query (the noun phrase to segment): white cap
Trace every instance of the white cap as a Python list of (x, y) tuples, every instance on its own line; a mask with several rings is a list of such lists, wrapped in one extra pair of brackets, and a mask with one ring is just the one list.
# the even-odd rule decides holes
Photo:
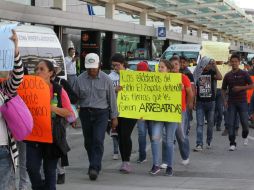
[(90, 68), (99, 68), (99, 56), (97, 54), (93, 53), (90, 53), (86, 55), (85, 60), (85, 68), (89, 69)]

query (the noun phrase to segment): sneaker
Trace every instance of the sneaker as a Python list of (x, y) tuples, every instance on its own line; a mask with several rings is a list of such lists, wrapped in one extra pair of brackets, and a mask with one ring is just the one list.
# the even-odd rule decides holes
[(64, 184), (65, 182), (65, 174), (58, 174), (57, 177), (57, 184)]
[(160, 171), (160, 167), (158, 166), (153, 165), (152, 168), (149, 173), (152, 175), (155, 175), (159, 173)]
[(194, 151), (199, 152), (203, 150), (202, 146), (201, 145), (197, 145), (194, 149)]
[(244, 141), (243, 143), (246, 147), (248, 144), (248, 137), (246, 138), (244, 138)]
[(185, 166), (189, 164), (190, 161), (189, 158), (185, 160), (182, 160), (182, 164)]
[(118, 160), (119, 159), (119, 155), (117, 154), (113, 154), (113, 160)]
[(229, 151), (233, 151), (236, 150), (236, 146), (234, 145), (230, 145)]
[(166, 169), (167, 168), (167, 164), (164, 163), (160, 165), (160, 169)]
[(121, 172), (127, 174), (131, 172), (131, 167), (129, 162), (123, 162), (121, 167), (120, 170)]
[(221, 135), (223, 136), (227, 136), (228, 134), (228, 130), (226, 128), (222, 133)]
[(165, 176), (173, 176), (173, 172), (172, 167), (167, 167), (165, 174)]
[(141, 164), (142, 163), (147, 162), (147, 159), (139, 159), (138, 158), (137, 163)]
[(98, 176), (98, 172), (96, 170), (92, 169), (90, 170), (89, 171), (89, 177), (91, 181), (95, 181), (96, 180)]
[(207, 143), (206, 148), (207, 149), (211, 149), (212, 147), (210, 143)]

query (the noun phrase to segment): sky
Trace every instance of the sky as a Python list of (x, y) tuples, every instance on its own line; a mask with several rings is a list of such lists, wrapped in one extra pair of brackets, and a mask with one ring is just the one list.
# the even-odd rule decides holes
[(253, 8), (254, 10), (254, 0), (234, 0), (232, 1), (236, 1), (234, 2), (242, 8)]

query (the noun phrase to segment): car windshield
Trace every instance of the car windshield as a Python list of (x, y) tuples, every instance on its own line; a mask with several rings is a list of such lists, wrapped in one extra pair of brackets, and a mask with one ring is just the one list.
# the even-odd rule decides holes
[(162, 60), (163, 59), (169, 60), (173, 55), (184, 56), (188, 58), (188, 59), (192, 59), (197, 60), (198, 58), (199, 52), (180, 52), (169, 51), (165, 52), (162, 56)]

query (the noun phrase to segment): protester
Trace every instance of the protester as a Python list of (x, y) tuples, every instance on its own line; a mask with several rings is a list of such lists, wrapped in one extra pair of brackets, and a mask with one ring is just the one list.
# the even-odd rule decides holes
[[(175, 134), (178, 124), (174, 122), (169, 122), (153, 121), (149, 121), (149, 123), (151, 127), (151, 137), (150, 135), (152, 154), (153, 160), (153, 164), (152, 168), (150, 171), (150, 175), (155, 175), (159, 173), (160, 171), (160, 143), (162, 136), (162, 131), (165, 130), (165, 140), (164, 138), (165, 144), (165, 148), (164, 150), (166, 154), (166, 158), (165, 163), (167, 167), (165, 174), (167, 176), (172, 176), (173, 174), (173, 168), (174, 148), (174, 140)], [(159, 72), (161, 72), (165, 73), (169, 72), (172, 68), (169, 61), (165, 60), (161, 60), (159, 64)]]
[[(185, 165), (189, 164), (190, 145), (189, 144), (188, 130), (189, 126), (188, 125), (188, 120), (189, 120), (187, 111), (192, 111), (193, 107), (193, 100), (194, 98), (191, 83), (189, 79), (186, 75), (182, 74), (182, 87), (183, 85), (182, 92), (182, 121), (179, 125), (176, 131), (176, 138), (178, 143), (183, 165)], [(170, 63), (172, 66), (172, 70), (171, 68), (170, 72), (175, 73), (179, 73), (180, 65), (179, 60), (175, 58), (170, 59)], [(165, 140), (162, 142), (165, 143)]]
[(88, 53), (85, 58), (85, 67), (87, 71), (81, 74), (77, 79), (74, 85), (74, 90), (77, 94), (79, 98), (80, 110), (79, 116), (80, 116), (82, 127), (84, 139), (84, 144), (88, 155), (89, 161), (89, 166), (88, 173), (90, 180), (96, 180), (98, 176), (101, 169), (101, 164), (103, 155), (104, 147), (104, 143), (105, 133), (107, 128), (109, 115), (112, 123), (112, 128), (116, 127), (118, 123), (117, 117), (118, 115), (115, 91), (111, 80), (105, 73), (100, 70), (100, 63), (99, 56), (94, 53)]
[(66, 68), (67, 74), (67, 80), (69, 83), (72, 88), (77, 77), (76, 65), (77, 59), (78, 61), (78, 56), (75, 55), (75, 49), (71, 47), (68, 50), (68, 55), (69, 56), (65, 57)]
[[(65, 132), (62, 134), (58, 134), (62, 140), (60, 146), (54, 139), (53, 143), (27, 142), (27, 170), (29, 175), (33, 190), (42, 190), (40, 189), (55, 190), (56, 188), (56, 171), (58, 159), (67, 153), (70, 149), (66, 148), (63, 150), (61, 147), (68, 147), (66, 139)], [(59, 85), (53, 81), (55, 74), (53, 63), (48, 60), (43, 60), (38, 63), (35, 69), (36, 75), (42, 78), (50, 88), (50, 94), (51, 100), (55, 99), (55, 96), (57, 96), (57, 106), (51, 105), (52, 131), (60, 129), (65, 131), (63, 124), (62, 126), (63, 120), (67, 117), (72, 115), (72, 111), (69, 98), (65, 90)], [(45, 179), (43, 180), (41, 176), (41, 166), (43, 163), (43, 168)], [(57, 138), (53, 136), (53, 139)]]
[[(235, 135), (234, 120), (230, 118), (235, 118), (238, 112), (240, 119), (243, 130), (242, 131), (242, 137), (244, 140), (244, 145), (247, 145), (248, 143), (249, 126), (248, 121), (249, 117), (248, 116), (248, 108), (247, 101), (246, 90), (254, 88), (254, 85), (248, 73), (244, 71), (239, 68), (240, 62), (240, 57), (237, 55), (232, 55), (230, 59), (232, 70), (225, 75), (222, 86), (222, 93), (224, 101), (224, 106), (229, 109), (228, 110), (228, 115), (229, 119), (228, 124), (229, 136), (230, 146), (229, 150), (233, 152), (236, 148)], [(228, 94), (228, 100), (226, 100), (226, 93), (227, 89), (229, 91)]]
[[(142, 163), (147, 161), (146, 150), (146, 141), (147, 131), (150, 137), (151, 134), (150, 133), (149, 121), (143, 120), (144, 119), (139, 119), (137, 122), (138, 131), (138, 135), (139, 151), (139, 156), (137, 162), (138, 163)], [(150, 71), (148, 63), (144, 61), (142, 61), (137, 64), (137, 71), (147, 72)]]
[[(61, 69), (60, 65), (58, 65), (54, 59), (50, 60), (52, 61), (56, 75), (54, 79), (54, 83), (55, 82), (60, 85), (61, 85), (68, 95), (71, 104), (75, 105), (77, 103), (78, 99), (77, 95), (76, 94), (71, 87), (67, 80), (64, 79), (59, 77), (58, 76), (62, 69)], [(67, 153), (66, 155), (63, 155), (59, 160), (57, 166), (57, 184), (64, 184), (65, 182), (65, 166), (68, 166), (69, 164), (68, 157)], [(71, 123), (65, 122), (66, 133), (68, 136), (68, 134), (67, 130), (69, 125), (75, 126), (75, 124), (76, 122)]]
[[(17, 162), (18, 154), (17, 147), (15, 142), (10, 132), (7, 127), (4, 119), (1, 114), (0, 119), (0, 190), (9, 190), (16, 189), (15, 180), (15, 171)], [(12, 73), (8, 79), (0, 84), (0, 93), (1, 105), (3, 105), (5, 101), (8, 97), (4, 94), (9, 94), (11, 97), (15, 95), (17, 91), (17, 89), (21, 83), (23, 79), (24, 72), (23, 71), (23, 65), (19, 54), (18, 39), (16, 32), (12, 31), (12, 35), (10, 39), (14, 42), (14, 67)]]
[[(135, 125), (137, 121), (138, 120), (134, 119), (119, 117), (118, 120), (118, 124), (117, 128), (119, 145), (120, 155), (121, 153), (122, 164), (120, 168), (120, 171), (124, 173), (130, 173), (132, 170), (130, 164), (130, 158), (132, 149), (132, 145), (131, 134)], [(119, 79), (120, 81), (120, 71), (122, 70), (126, 70), (127, 68), (127, 64), (123, 56), (122, 55), (117, 53), (113, 55), (111, 59), (113, 68), (114, 68), (114, 78), (111, 74), (111, 78), (112, 78), (115, 85), (115, 92), (117, 93), (123, 88), (118, 84), (120, 84)]]
[(196, 111), (197, 126), (196, 133), (197, 137), (196, 144), (194, 151), (202, 151), (203, 149), (203, 136), (204, 120), (206, 117), (207, 123), (207, 135), (206, 144), (207, 144), (206, 148), (210, 149), (213, 136), (214, 116), (215, 105), (216, 85), (216, 81), (218, 80), (222, 80), (222, 77), (217, 67), (216, 62), (207, 57), (202, 57), (201, 60), (198, 64), (194, 72), (194, 79), (196, 83), (197, 90)]

